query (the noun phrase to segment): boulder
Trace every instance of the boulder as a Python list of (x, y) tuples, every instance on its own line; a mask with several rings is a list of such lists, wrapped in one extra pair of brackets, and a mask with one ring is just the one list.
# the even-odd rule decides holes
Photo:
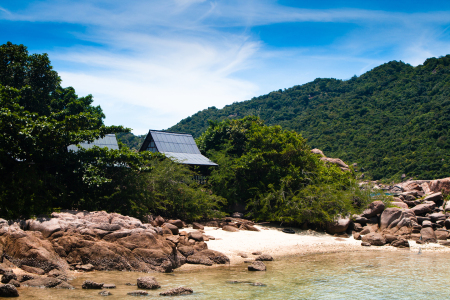
[(154, 277), (141, 277), (137, 279), (137, 287), (141, 289), (156, 289), (161, 288), (161, 287)]
[(344, 163), (341, 159), (337, 158), (321, 157), (320, 160), (325, 162), (337, 165), (341, 170), (345, 171), (349, 171), (350, 169), (348, 165)]
[(353, 232), (352, 234), (354, 239), (357, 240), (361, 240), (361, 234), (359, 232), (353, 231)]
[(173, 233), (171, 234), (178, 235), (179, 231), (179, 228), (176, 226), (170, 223), (165, 223), (161, 226), (166, 228), (168, 229)]
[(439, 240), (447, 240), (449, 237), (449, 232), (447, 230), (443, 230), (439, 229), (434, 232), (436, 236), (436, 239)]
[(164, 292), (162, 292), (158, 295), (165, 296), (172, 296), (183, 295), (192, 294), (193, 292), (194, 291), (190, 288), (184, 287), (177, 287), (179, 288), (174, 288)]
[(1, 282), (1, 283), (5, 284), (10, 282), (12, 280), (17, 280), (17, 276), (16, 275), (13, 271), (8, 271), (10, 272), (6, 272), (2, 275)]
[(160, 217), (162, 216), (157, 216), (154, 221), (155, 221), (156, 225), (159, 226), (163, 225), (165, 222), (164, 218)]
[(21, 285), (19, 281), (17, 280), (11, 279), (13, 280), (10, 280), (8, 284), (11, 284), (15, 286), (16, 287), (20, 287)]
[(399, 248), (409, 248), (410, 246), (409, 247), (409, 242), (405, 239), (400, 239), (393, 241), (391, 244), (391, 246)]
[(104, 284), (102, 288), (105, 289), (115, 289), (116, 287), (116, 285), (114, 284)]
[(377, 233), (369, 233), (369, 234), (362, 236), (362, 241), (370, 244), (371, 245), (378, 246), (382, 246), (386, 244), (386, 240), (385, 239), (381, 234)]
[(424, 198), (424, 201), (431, 201), (437, 203), (441, 203), (443, 200), (443, 196), (441, 192), (437, 192), (429, 195)]
[(427, 213), (429, 213), (433, 211), (436, 206), (437, 205), (433, 202), (428, 202), (426, 203), (420, 204), (410, 209), (416, 214), (414, 215), (419, 216), (424, 215)]
[(204, 226), (198, 223), (194, 222), (193, 223), (193, 229), (197, 229), (204, 230)]
[(182, 246), (177, 248), (180, 253), (184, 256), (187, 257), (194, 254), (194, 248), (191, 246)]
[(380, 217), (380, 230), (385, 230), (383, 229), (389, 228), (389, 226), (401, 218), (402, 214), (402, 210), (398, 208), (386, 208), (383, 212)]
[(10, 284), (0, 284), (0, 297), (19, 297), (19, 294), (17, 289), (14, 285)]
[(90, 272), (95, 270), (95, 267), (91, 264), (82, 264), (84, 265), (80, 265), (76, 266), (76, 269), (82, 271), (86, 272)]
[(27, 272), (39, 275), (44, 275), (45, 273), (45, 271), (43, 269), (29, 266), (25, 265), (23, 265), (22, 264), (21, 269)]
[(260, 261), (255, 261), (250, 265), (248, 266), (248, 270), (251, 271), (266, 271), (266, 267), (264, 263)]
[(351, 222), (349, 218), (339, 218), (339, 219), (333, 222), (328, 222), (327, 224), (327, 228), (326, 228), (328, 233), (331, 234), (339, 233), (344, 232), (347, 230)]
[(67, 227), (66, 222), (64, 222), (56, 218), (54, 218), (43, 222), (41, 222), (37, 220), (27, 220), (28, 226), (27, 226), (30, 231), (37, 231), (41, 232), (44, 238), (46, 238), (50, 236), (55, 232), (63, 230)]
[(216, 264), (225, 264), (230, 262), (229, 258), (227, 256), (220, 252), (213, 250), (211, 250), (207, 249), (196, 253), (192, 255), (187, 257), (187, 262), (193, 264), (198, 264), (211, 265), (215, 263)]
[(324, 153), (319, 149), (315, 148), (311, 150), (311, 153), (320, 155), (321, 157), (325, 157)]
[(362, 241), (361, 246), (365, 246), (368, 247), (372, 245), (368, 242), (363, 242)]
[(428, 227), (432, 227), (433, 223), (431, 221), (425, 220), (422, 222), (422, 228)]
[(445, 220), (446, 219), (446, 215), (445, 214), (441, 212), (436, 212), (438, 213), (433, 213), (427, 216), (430, 218), (431, 222), (434, 222), (435, 223), (441, 220)]
[(239, 229), (233, 226), (228, 225), (224, 225), (226, 226), (223, 226), (222, 230), (232, 232), (238, 232), (239, 230)]
[(422, 242), (425, 243), (436, 243), (437, 241), (437, 239), (435, 233), (433, 229), (429, 227), (425, 227), (427, 228), (422, 228), (420, 234), (421, 232)]
[(271, 255), (265, 254), (263, 254), (259, 256), (254, 260), (259, 261), (273, 261), (273, 257)]
[(403, 209), (407, 209), (409, 208), (407, 204), (403, 202), (391, 202), (391, 204), (395, 206)]
[(104, 284), (105, 283), (100, 283), (94, 282), (90, 280), (87, 280), (83, 282), (82, 287), (84, 289), (102, 289)]
[(176, 220), (170, 220), (166, 223), (169, 223), (173, 225), (174, 225), (180, 229), (184, 227), (183, 224), (184, 223), (180, 220), (178, 219)]
[(234, 212), (232, 215), (233, 218), (244, 218), (244, 214), (239, 212)]
[(429, 192), (434, 193), (442, 192), (443, 191), (446, 195), (450, 193), (450, 177), (442, 179), (434, 180), (429, 181), (427, 184), (429, 191)]
[(450, 229), (450, 218), (449, 218), (445, 220), (444, 224), (447, 229)]
[(20, 282), (24, 282), (28, 280), (31, 280), (36, 278), (36, 276), (31, 275), (27, 274), (17, 275), (17, 280)]
[(370, 204), (368, 209), (366, 209), (361, 216), (369, 219), (383, 212), (385, 208), (385, 204), (381, 201), (375, 201)]
[(55, 287), (63, 282), (64, 281), (55, 278), (47, 277), (40, 277), (30, 280), (28, 280), (24, 282), (23, 283), (24, 286), (34, 287), (38, 287), (51, 288)]
[(188, 234), (188, 238), (192, 239), (196, 241), (203, 241), (203, 235), (202, 233), (198, 231), (193, 231), (195, 232), (191, 232)]

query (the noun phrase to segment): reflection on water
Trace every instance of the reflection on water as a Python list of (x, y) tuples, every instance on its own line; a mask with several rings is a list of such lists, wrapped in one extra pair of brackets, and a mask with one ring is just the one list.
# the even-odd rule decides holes
[[(188, 286), (194, 290), (194, 294), (170, 299), (252, 299), (352, 299), (356, 298), (377, 299), (449, 299), (448, 282), (450, 278), (450, 253), (424, 253), (420, 254), (404, 251), (386, 252), (346, 253), (313, 255), (298, 257), (292, 257), (272, 262), (266, 262), (267, 272), (248, 272), (245, 265), (230, 267), (209, 268), (193, 271), (176, 271), (172, 274), (149, 274), (130, 272), (100, 272), (86, 273), (71, 282), (77, 290), (68, 290), (20, 288), (21, 299), (99, 299), (98, 290), (82, 290), (81, 285), (84, 280), (88, 279), (100, 282), (116, 284), (117, 288), (109, 291), (113, 294), (106, 299), (137, 299), (125, 294), (138, 288), (134, 286), (127, 286), (126, 283), (136, 283), (137, 278), (143, 276), (155, 276), (163, 288), (149, 292), (147, 299), (161, 298), (160, 292), (177, 286)], [(262, 286), (250, 284), (262, 282)]]

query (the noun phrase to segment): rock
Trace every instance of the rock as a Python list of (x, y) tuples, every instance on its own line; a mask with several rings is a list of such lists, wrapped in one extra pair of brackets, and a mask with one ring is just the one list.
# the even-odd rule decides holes
[(19, 281), (17, 280), (11, 279), (13, 280), (10, 280), (8, 284), (11, 284), (15, 286), (16, 287), (20, 287), (20, 285), (21, 285)]
[(24, 275), (19, 275), (18, 274), (17, 279), (19, 282), (23, 282), (29, 280), (35, 279), (36, 277), (32, 275), (26, 274), (22, 274)]
[(239, 229), (233, 226), (228, 225), (224, 225), (226, 226), (223, 226), (222, 230), (232, 232), (238, 232), (239, 230)]
[(33, 231), (37, 231), (41, 232), (44, 238), (46, 238), (50, 236), (54, 233), (58, 231), (62, 231), (65, 226), (60, 224), (62, 223), (56, 218), (47, 221), (41, 222), (37, 220), (28, 220), (27, 223), (29, 230)]
[(5, 264), (0, 264), (0, 275), (2, 275), (9, 272), (12, 272), (12, 269), (11, 268), (4, 265)]
[(444, 220), (446, 219), (446, 215), (445, 214), (441, 212), (436, 212), (438, 213), (433, 213), (427, 216), (430, 218), (431, 222), (434, 222), (435, 223), (439, 221)]
[(161, 226), (166, 228), (168, 229), (173, 233), (171, 234), (177, 235), (179, 232), (179, 228), (176, 226), (172, 224), (168, 223), (165, 223)]
[(214, 227), (219, 227), (219, 225), (218, 221), (214, 221), (216, 220), (212, 221), (209, 221), (205, 223), (205, 226)]
[(240, 252), (236, 254), (238, 255), (236, 256), (239, 256), (243, 258), (248, 258), (248, 255), (244, 253)]
[(436, 243), (437, 241), (437, 239), (435, 233), (433, 229), (429, 227), (425, 228), (422, 228), (420, 234), (421, 232), (422, 242), (425, 243)]
[(447, 240), (449, 237), (449, 232), (447, 230), (443, 230), (439, 229), (434, 232), (436, 236), (436, 239), (439, 240)]
[(325, 156), (321, 150), (316, 148), (315, 148), (311, 150), (311, 153), (317, 154), (321, 156), (321, 157), (325, 157)]
[(422, 226), (423, 228), (428, 227), (432, 227), (432, 225), (433, 225), (431, 221), (425, 220), (422, 222)]
[(409, 208), (407, 204), (403, 202), (391, 202), (391, 204), (395, 206), (403, 209), (407, 209)]
[(114, 284), (104, 284), (102, 288), (105, 289), (115, 289), (116, 287), (116, 285)]
[(357, 240), (361, 240), (361, 234), (359, 232), (353, 231), (353, 232), (352, 234), (354, 239)]
[(193, 292), (194, 291), (190, 288), (184, 287), (177, 287), (179, 288), (174, 288), (164, 292), (162, 292), (158, 295), (165, 296), (172, 296), (183, 295), (192, 294)]
[(437, 205), (433, 202), (430, 202), (426, 203), (420, 204), (410, 209), (415, 213), (416, 216), (422, 215), (426, 215), (425, 214), (433, 211), (436, 206)]
[(256, 251), (251, 253), (253, 254), (251, 255), (260, 255), (263, 253), (260, 251)]
[(438, 193), (434, 193), (425, 197), (424, 200), (425, 201), (432, 201), (436, 203), (441, 203), (443, 200), (443, 196), (441, 192), (436, 192)]
[(244, 214), (239, 212), (234, 212), (232, 215), (233, 218), (243, 218), (244, 216)]
[(211, 265), (215, 263), (216, 264), (225, 264), (230, 262), (229, 258), (227, 256), (220, 252), (212, 250), (207, 249), (196, 253), (190, 256), (188, 256), (186, 260), (188, 263), (195, 264)]
[(148, 292), (141, 290), (137, 290), (129, 292), (128, 291), (127, 295), (134, 296), (147, 296), (148, 294)]
[(282, 232), (290, 234), (295, 234), (295, 231), (293, 229), (289, 228), (284, 228), (283, 227)]
[(369, 219), (383, 212), (385, 208), (385, 204), (381, 201), (375, 201), (370, 204), (368, 209), (366, 209), (361, 216)]
[(255, 283), (250, 283), (251, 286), (259, 286), (264, 287), (268, 285), (258, 282), (253, 282)]
[(391, 247), (392, 246), (399, 248), (408, 248), (410, 247), (408, 241), (405, 239), (399, 239), (394, 241), (391, 243)]
[(78, 270), (87, 272), (94, 271), (95, 269), (93, 265), (91, 264), (83, 264), (85, 265), (80, 265), (75, 268), (78, 269)]
[(68, 283), (64, 281), (61, 282), (61, 283), (56, 286), (55, 287), (55, 288), (60, 289), (76, 289), (73, 286)]
[(255, 261), (250, 265), (248, 266), (248, 270), (251, 271), (266, 271), (266, 267), (265, 264), (260, 261)]
[(87, 280), (83, 282), (82, 287), (84, 289), (102, 289), (104, 284), (105, 283), (100, 283), (94, 282), (90, 280)]
[(425, 221), (430, 221), (432, 220), (428, 217), (418, 216), (417, 217), (418, 224), (422, 224), (424, 220)]
[(348, 165), (344, 163), (341, 159), (337, 158), (335, 158), (321, 157), (320, 160), (321, 160), (328, 163), (335, 164), (342, 170), (344, 171), (348, 171), (350, 170)]
[(141, 277), (137, 279), (137, 287), (141, 289), (156, 289), (161, 288), (161, 287), (154, 277)]
[(336, 221), (327, 223), (327, 232), (330, 234), (332, 234), (344, 232), (346, 231), (350, 224), (350, 219), (348, 218), (340, 218)]
[(444, 194), (449, 194), (450, 192), (450, 177), (447, 178), (435, 180), (432, 180), (426, 183), (427, 187), (428, 188), (424, 188), (424, 190), (428, 190), (431, 194), (432, 193), (444, 192)]
[(154, 222), (158, 225), (156, 226), (160, 226), (164, 224), (165, 222), (164, 218), (160, 217), (162, 216), (157, 216), (154, 221), (156, 221)]
[(254, 260), (259, 261), (273, 261), (273, 257), (271, 255), (265, 254), (263, 254), (259, 256)]
[(242, 224), (240, 228), (241, 229), (250, 231), (254, 231), (259, 232), (260, 230), (254, 226), (249, 224)]
[(184, 223), (180, 220), (178, 219), (176, 220), (170, 220), (166, 223), (169, 223), (173, 225), (174, 225), (180, 229), (184, 227), (183, 224)]
[(13, 271), (8, 271), (10, 272), (5, 272), (2, 277), (1, 279), (1, 283), (5, 284), (10, 282), (12, 280), (17, 280), (17, 276), (16, 275)]
[(32, 267), (26, 265), (22, 265), (21, 268), (23, 270), (27, 272), (39, 275), (44, 275), (45, 273), (45, 271), (43, 269)]
[(191, 246), (180, 246), (182, 247), (178, 247), (178, 251), (180, 251), (180, 252), (183, 256), (187, 257), (194, 254), (194, 248)]
[(370, 245), (378, 246), (382, 246), (386, 244), (386, 240), (385, 239), (381, 234), (373, 232), (366, 235), (362, 236), (362, 241), (365, 242), (372, 244)]
[(188, 234), (188, 238), (190, 238), (196, 241), (203, 241), (203, 234), (201, 232), (197, 231), (193, 232), (191, 232)]
[(64, 281), (55, 278), (47, 277), (40, 277), (30, 280), (28, 280), (24, 282), (23, 283), (24, 286), (35, 287), (40, 287), (51, 288), (55, 287), (63, 282)]
[[(379, 230), (383, 231), (387, 229), (389, 230), (391, 234), (399, 234), (398, 230), (399, 231), (405, 231), (404, 227), (410, 228), (414, 225), (417, 224), (417, 220), (416, 216), (411, 209), (388, 208), (383, 211), (380, 217), (380, 226)], [(407, 232), (409, 235), (409, 230), (408, 228)]]
[(398, 236), (393, 235), (389, 234), (385, 234), (384, 237), (386, 241), (386, 243), (391, 243), (397, 240), (398, 240)]
[(438, 241), (440, 245), (445, 246), (450, 246), (450, 241), (446, 241), (440, 240)]
[(19, 297), (19, 294), (17, 289), (14, 285), (8, 284), (1, 284), (0, 287), (0, 297)]
[(363, 242), (362, 241), (361, 246), (365, 246), (368, 247), (372, 245), (368, 242)]
[(204, 230), (204, 226), (198, 223), (194, 222), (193, 223), (193, 229), (199, 229)]
[(100, 291), (98, 294), (101, 296), (109, 296), (113, 294), (109, 291)]

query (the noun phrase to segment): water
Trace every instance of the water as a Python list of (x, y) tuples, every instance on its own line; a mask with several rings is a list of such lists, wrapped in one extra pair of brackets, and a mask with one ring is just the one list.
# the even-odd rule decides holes
[[(147, 274), (131, 272), (96, 272), (84, 274), (71, 282), (77, 289), (68, 290), (26, 288), (22, 287), (19, 291), (22, 299), (99, 299), (98, 290), (82, 290), (81, 285), (84, 280), (88, 279), (100, 282), (116, 284), (117, 288), (110, 290), (112, 294), (105, 299), (137, 299), (125, 294), (138, 288), (134, 286), (125, 286), (127, 282), (136, 283), (137, 278), (143, 276), (154, 276), (161, 285), (161, 289), (150, 291), (146, 299), (161, 299), (160, 292), (174, 287), (183, 286), (191, 287), (194, 291), (192, 295), (173, 297), (169, 299), (277, 299), (354, 299), (358, 298), (373, 299), (449, 299), (448, 283), (450, 278), (450, 253), (435, 252), (418, 254), (407, 250), (402, 251), (384, 252), (378, 251), (312, 255), (297, 257), (291, 257), (272, 262), (266, 262), (267, 272), (248, 272), (245, 265), (229, 267), (208, 268), (192, 271), (176, 271), (171, 274)], [(263, 283), (267, 286), (253, 286), (247, 283), (227, 283), (227, 281), (246, 281)]]

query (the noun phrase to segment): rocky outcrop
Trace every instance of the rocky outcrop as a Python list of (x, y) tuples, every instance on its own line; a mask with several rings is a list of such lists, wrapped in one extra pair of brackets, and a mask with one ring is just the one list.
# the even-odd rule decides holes
[(311, 150), (311, 153), (318, 154), (316, 155), (320, 156), (320, 160), (326, 163), (328, 163), (336, 165), (342, 170), (345, 171), (350, 171), (350, 170), (349, 166), (340, 159), (338, 158), (330, 158), (325, 156), (323, 152), (319, 149), (316, 148)]
[[(210, 259), (211, 253), (198, 254), (207, 249), (207, 244), (203, 241), (209, 239), (200, 232), (193, 232), (188, 235), (179, 236), (179, 226), (185, 226), (181, 220), (164, 220), (160, 216), (151, 220), (152, 224), (161, 224), (161, 228), (149, 224), (145, 224), (137, 219), (114, 213), (66, 211), (59, 213), (53, 213), (51, 218), (46, 218), (23, 221), (10, 225), (6, 222), (0, 222), (0, 250), (3, 257), (28, 272), (40, 275), (61, 272), (65, 270), (74, 269), (81, 271), (104, 270), (123, 270), (149, 272), (153, 271), (162, 272), (169, 272), (187, 262), (187, 257), (196, 253), (199, 257), (208, 257), (213, 264), (228, 258), (222, 254), (213, 255), (214, 259)], [(189, 251), (179, 251), (178, 248), (191, 247)], [(224, 258), (219, 259), (215, 256)]]

